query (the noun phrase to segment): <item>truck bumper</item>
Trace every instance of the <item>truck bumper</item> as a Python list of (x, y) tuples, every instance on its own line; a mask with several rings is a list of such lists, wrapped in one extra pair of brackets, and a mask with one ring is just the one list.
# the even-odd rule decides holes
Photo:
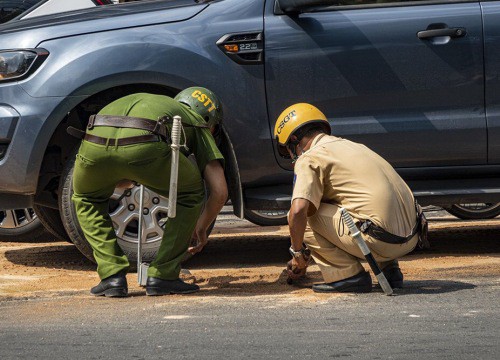
[[(57, 109), (62, 99), (58, 97), (35, 98), (30, 96), (16, 83), (0, 84), (0, 96), (1, 100), (0, 107), (0, 209), (24, 208), (29, 206), (35, 193), (41, 164), (47, 145), (58, 122), (62, 118)], [(52, 116), (54, 124), (49, 120)]]

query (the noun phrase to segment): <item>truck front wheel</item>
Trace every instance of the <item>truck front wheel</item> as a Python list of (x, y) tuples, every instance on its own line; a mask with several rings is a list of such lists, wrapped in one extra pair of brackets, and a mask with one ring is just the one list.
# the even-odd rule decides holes
[[(116, 232), (119, 245), (130, 260), (131, 264), (135, 264), (137, 256), (139, 194), (139, 187), (135, 185), (132, 189), (122, 190), (116, 190), (109, 202), (109, 212)], [(75, 159), (74, 155), (68, 161), (61, 178), (59, 197), (61, 215), (64, 226), (71, 240), (80, 251), (91, 261), (95, 262), (91, 246), (87, 241), (79, 225), (74, 204), (71, 199), (73, 192), (72, 177)], [(147, 240), (143, 244), (143, 261), (147, 262), (153, 260), (160, 245), (163, 232), (163, 226), (167, 217), (168, 199), (157, 194), (145, 188), (144, 206), (148, 208), (148, 214), (144, 216), (144, 233)]]

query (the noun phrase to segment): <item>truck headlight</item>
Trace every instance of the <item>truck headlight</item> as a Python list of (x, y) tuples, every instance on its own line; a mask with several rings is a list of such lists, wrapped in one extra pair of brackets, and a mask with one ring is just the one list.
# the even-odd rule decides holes
[(0, 81), (5, 81), (23, 78), (35, 70), (45, 59), (49, 53), (43, 49), (29, 49), (25, 50), (8, 50), (0, 51)]

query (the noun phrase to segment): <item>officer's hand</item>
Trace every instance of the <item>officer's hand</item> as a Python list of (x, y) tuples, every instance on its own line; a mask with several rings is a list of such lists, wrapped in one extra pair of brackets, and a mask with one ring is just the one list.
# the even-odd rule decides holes
[(294, 257), (294, 258), (287, 263), (287, 269), (288, 277), (294, 280), (300, 279), (302, 277), (306, 274), (306, 270), (308, 265), (308, 261), (306, 261), (303, 257), (299, 257), (298, 259)]
[(206, 245), (208, 241), (207, 232), (205, 229), (197, 227), (193, 233), (191, 243), (195, 245), (188, 248), (188, 252), (192, 254), (194, 254), (202, 251), (203, 247)]

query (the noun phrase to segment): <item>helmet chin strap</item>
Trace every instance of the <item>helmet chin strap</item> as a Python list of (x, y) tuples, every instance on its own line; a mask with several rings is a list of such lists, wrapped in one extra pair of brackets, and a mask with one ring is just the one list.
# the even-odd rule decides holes
[(292, 153), (291, 160), (292, 158), (292, 163), (295, 163), (298, 159), (301, 154), (302, 156), (303, 150), (300, 155), (298, 154), (297, 153), (296, 149), (300, 142), (301, 141), (295, 140), (290, 140), (288, 144), (286, 146), (288, 150)]

